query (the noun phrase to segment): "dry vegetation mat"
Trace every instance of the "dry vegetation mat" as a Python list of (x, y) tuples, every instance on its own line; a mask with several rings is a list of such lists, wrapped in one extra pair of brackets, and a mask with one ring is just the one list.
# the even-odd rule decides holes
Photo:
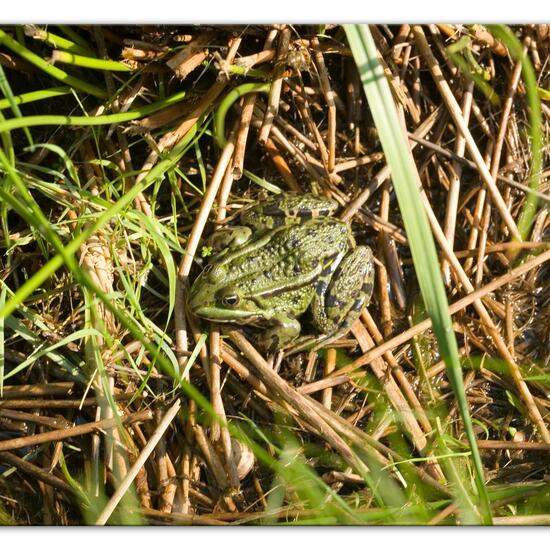
[[(179, 524), (192, 525), (281, 524), (550, 524), (550, 103), (550, 26), (413, 25), (374, 26), (4, 26), (0, 37), (0, 524)], [(211, 322), (189, 312), (189, 289), (212, 258), (231, 254), (211, 236), (230, 236), (242, 213), (282, 193), (328, 198), (336, 207), (332, 217), (347, 223), (358, 246), (372, 248), (373, 296), (346, 334), (323, 345), (290, 353), (286, 346), (259, 346), (259, 334), (267, 330), (275, 344), (297, 327), (295, 319), (226, 323), (238, 296), (224, 296), (224, 317)], [(251, 301), (264, 311), (302, 297), (295, 279), (276, 271), (283, 261), (271, 241), (254, 241), (273, 265), (257, 275), (275, 280), (267, 292), (255, 279)], [(298, 273), (312, 254), (325, 258), (315, 276), (342, 276), (320, 245), (305, 245), (290, 228), (298, 252), (291, 266)], [(301, 335), (316, 335), (320, 315), (310, 310), (300, 317)], [(401, 139), (397, 157), (408, 170), (408, 186), (388, 142)]]

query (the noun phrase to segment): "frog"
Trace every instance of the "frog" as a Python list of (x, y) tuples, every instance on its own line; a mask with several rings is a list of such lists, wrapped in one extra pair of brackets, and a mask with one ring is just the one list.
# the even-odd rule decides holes
[[(333, 216), (339, 204), (333, 199), (310, 194), (281, 193), (241, 209), (238, 225), (215, 232), (210, 242), (214, 252), (190, 288), (187, 299), (187, 307), (195, 316), (212, 321), (254, 327), (256, 344), (260, 349), (270, 352), (281, 351), (290, 354), (305, 350), (317, 350), (344, 336), (370, 301), (374, 282), (374, 261), (371, 247), (364, 245), (357, 246), (349, 224)], [(299, 318), (308, 311), (316, 334), (302, 335), (302, 327)]]

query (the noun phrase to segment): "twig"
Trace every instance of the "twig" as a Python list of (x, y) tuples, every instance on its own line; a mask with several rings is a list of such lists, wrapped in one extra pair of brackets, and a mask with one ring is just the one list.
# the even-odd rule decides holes
[[(460, 191), (460, 186), (462, 171), (462, 166), (455, 160), (450, 167), (450, 181), (446, 209), (444, 225), (444, 233), (451, 247), (454, 247), (455, 230), (456, 224), (458, 203)], [(462, 106), (462, 115), (466, 125), (469, 124), (470, 113), (473, 95), (473, 90), (474, 84), (472, 80), (468, 85), (463, 97)], [(459, 134), (456, 138), (454, 149), (454, 153), (459, 157), (463, 157), (465, 149), (465, 140), (463, 135)], [(450, 272), (450, 268), (448, 262), (444, 259), (441, 266), (445, 283), (448, 287), (451, 283)]]
[[(491, 292), (515, 279), (534, 268), (550, 260), (550, 251), (547, 251), (500, 277), (495, 279), (483, 287), (468, 295), (449, 306), (449, 313), (452, 315), (463, 309)], [(388, 351), (408, 341), (415, 336), (429, 329), (432, 325), (432, 321), (428, 318), (393, 338), (370, 350), (348, 365), (334, 371), (331, 377), (349, 373), (379, 357)]]
[(418, 47), (428, 64), (434, 80), (447, 107), (458, 129), (464, 136), (468, 150), (473, 158), (479, 172), (490, 193), (494, 203), (501, 217), (505, 223), (513, 237), (518, 241), (522, 240), (516, 225), (492, 177), (465, 122), (457, 102), (442, 72), (436, 59), (430, 49), (422, 28), (416, 24), (413, 29)]
[(146, 421), (152, 419), (152, 414), (149, 410), (136, 412), (120, 418), (114, 418), (82, 424), (71, 428), (55, 430), (51, 432), (46, 432), (30, 436), (26, 436), (0, 441), (0, 451), (12, 450), (34, 445), (38, 445), (54, 441), (58, 441), (82, 435), (99, 430), (103, 430), (115, 427), (120, 423), (125, 424), (129, 424)]
[(107, 521), (137, 475), (139, 471), (145, 463), (150, 455), (176, 415), (181, 407), (179, 398), (170, 408), (166, 413), (153, 434), (126, 476), (121, 482), (119, 486), (100, 514), (95, 523), (97, 525), (104, 525)]
[(280, 32), (277, 52), (277, 60), (274, 66), (272, 83), (269, 94), (268, 104), (258, 139), (259, 143), (263, 144), (269, 136), (274, 118), (277, 115), (279, 107), (279, 102), (282, 86), (286, 55), (288, 51), (290, 42), (290, 28), (286, 27)]
[(329, 75), (325, 65), (323, 56), (320, 50), (319, 41), (317, 37), (312, 37), (311, 42), (314, 52), (314, 59), (317, 67), (321, 88), (325, 97), (328, 109), (328, 150), (327, 169), (329, 173), (333, 172), (335, 166), (336, 130), (336, 108), (334, 100), (334, 93), (331, 89)]

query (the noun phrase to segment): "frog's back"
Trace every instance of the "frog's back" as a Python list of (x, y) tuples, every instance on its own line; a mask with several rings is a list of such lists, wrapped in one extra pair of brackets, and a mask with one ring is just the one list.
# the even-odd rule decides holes
[(282, 193), (264, 201), (260, 201), (251, 207), (244, 209), (240, 216), (240, 220), (243, 225), (251, 227), (258, 231), (273, 229), (285, 225), (292, 225), (302, 223), (311, 219), (329, 216), (334, 213), (338, 205), (333, 199), (307, 194), (301, 195), (290, 193)]

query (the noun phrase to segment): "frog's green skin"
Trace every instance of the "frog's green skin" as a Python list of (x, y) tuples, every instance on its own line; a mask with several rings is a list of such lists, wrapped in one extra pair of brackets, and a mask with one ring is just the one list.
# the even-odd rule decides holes
[[(366, 246), (356, 246), (348, 224), (329, 216), (336, 210), (337, 203), (329, 199), (306, 195), (282, 194), (266, 201), (256, 203), (241, 213), (240, 220), (244, 227), (233, 228), (238, 236), (233, 238), (231, 231), (226, 230), (217, 243), (232, 243), (213, 258), (193, 284), (188, 299), (188, 306), (195, 315), (214, 321), (256, 326), (264, 328), (256, 340), (263, 349), (274, 351), (292, 343), (290, 352), (319, 347), (345, 335), (370, 300), (374, 276), (372, 250)], [(301, 327), (297, 317), (310, 308), (313, 324), (321, 334), (299, 338)]]

